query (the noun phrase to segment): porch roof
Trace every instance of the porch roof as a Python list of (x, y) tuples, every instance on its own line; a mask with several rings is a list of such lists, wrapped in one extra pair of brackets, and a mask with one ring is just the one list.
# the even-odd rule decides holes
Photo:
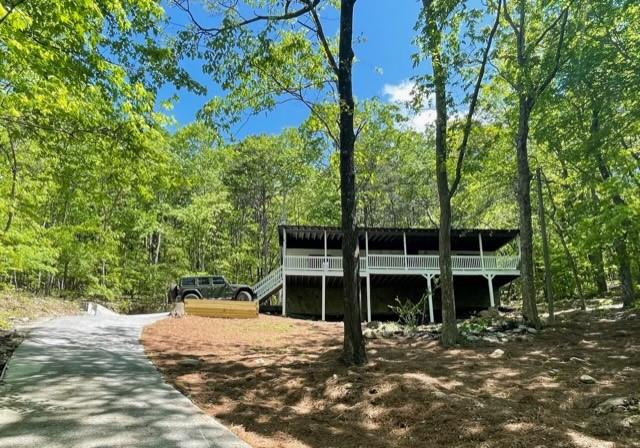
[[(359, 229), (359, 240), (361, 249), (365, 249), (365, 233), (368, 234), (369, 250), (404, 250), (403, 235), (406, 235), (407, 253), (416, 253), (421, 250), (438, 250), (438, 229), (428, 228), (393, 228), (371, 227)], [(341, 249), (342, 231), (336, 227), (289, 225), (280, 225), (279, 230), (279, 242), (282, 247), (284, 231), (287, 234), (287, 248), (299, 248), (324, 249), (324, 233), (326, 232), (328, 249)], [(514, 239), (520, 232), (516, 229), (452, 229), (451, 236), (452, 251), (479, 251), (478, 235), (482, 234), (483, 250), (490, 252), (496, 251)]]

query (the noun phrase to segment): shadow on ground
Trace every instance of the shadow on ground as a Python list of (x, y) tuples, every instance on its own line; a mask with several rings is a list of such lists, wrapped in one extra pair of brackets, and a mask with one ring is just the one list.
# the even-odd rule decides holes
[[(370, 365), (361, 369), (347, 369), (338, 363), (341, 326), (261, 317), (277, 326), (286, 321), (291, 328), (286, 332), (254, 334), (247, 322), (236, 324), (194, 317), (163, 321), (145, 329), (144, 342), (148, 354), (173, 384), (209, 413), (216, 416), (254, 446), (367, 447), (627, 447), (640, 446), (639, 430), (621, 426), (624, 414), (595, 415), (595, 406), (609, 397), (637, 395), (640, 388), (640, 336), (639, 319), (624, 320), (622, 314), (613, 319), (592, 314), (576, 313), (564, 317), (530, 342), (515, 342), (500, 346), (506, 354), (498, 360), (487, 356), (497, 347), (471, 346), (445, 351), (434, 342), (375, 340), (368, 344)], [(202, 360), (200, 367), (180, 367), (178, 360), (193, 356)], [(594, 385), (583, 384), (578, 378), (587, 373), (599, 381)]]

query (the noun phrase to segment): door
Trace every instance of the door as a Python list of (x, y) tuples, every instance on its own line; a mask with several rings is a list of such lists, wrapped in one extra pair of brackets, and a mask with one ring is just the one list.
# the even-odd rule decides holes
[(218, 276), (216, 277), (212, 277), (213, 287), (213, 293), (212, 297), (217, 298), (222, 298), (230, 296), (230, 293), (227, 283), (223, 277)]
[(213, 291), (211, 280), (209, 277), (198, 277), (197, 280), (198, 289), (201, 294), (204, 298), (208, 298), (215, 297), (212, 295)]

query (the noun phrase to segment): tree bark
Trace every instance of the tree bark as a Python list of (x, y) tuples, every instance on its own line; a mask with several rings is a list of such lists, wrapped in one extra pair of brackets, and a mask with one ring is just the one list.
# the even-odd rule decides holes
[(9, 231), (11, 227), (15, 213), (15, 206), (17, 190), (17, 183), (18, 169), (15, 140), (9, 134), (9, 149), (7, 152), (7, 158), (11, 165), (11, 188), (9, 198), (9, 207), (7, 219), (4, 228), (5, 233)]
[(607, 286), (602, 249), (598, 246), (589, 256), (589, 260), (591, 264), (593, 271), (593, 280), (596, 286), (598, 294), (603, 295), (607, 292)]
[(447, 130), (446, 79), (445, 73), (441, 64), (439, 51), (435, 48), (432, 52), (432, 62), (434, 75), (435, 101), (437, 117), (435, 134), (436, 158), (436, 176), (440, 211), (439, 230), (439, 254), (442, 320), (441, 344), (446, 347), (454, 345), (457, 341), (458, 337), (451, 254), (451, 199), (448, 180), (447, 165), (447, 142), (446, 138)]
[(528, 161), (528, 150), (527, 143), (529, 131), (529, 120), (533, 102), (524, 94), (519, 94), (519, 124), (516, 144), (518, 181), (518, 193), (519, 219), (521, 250), (521, 273), (523, 304), (523, 318), (536, 328), (540, 328), (540, 324), (535, 295), (533, 257), (533, 238), (530, 187), (531, 176)]
[(341, 5), (339, 39), (338, 85), (339, 101), (339, 134), (342, 228), (344, 314), (344, 340), (342, 360), (346, 365), (364, 365), (367, 361), (361, 325), (359, 295), (359, 248), (356, 221), (355, 174), (354, 157), (355, 138), (354, 125), (354, 102), (352, 88), (352, 66), (354, 55), (352, 47), (353, 31), (353, 13), (355, 0), (342, 0)]
[(553, 291), (552, 286), (551, 266), (548, 239), (546, 224), (546, 220), (543, 201), (542, 184), (540, 168), (536, 169), (536, 181), (538, 201), (538, 211), (543, 249), (544, 273), (545, 289), (545, 293), (548, 304), (549, 322), (553, 323), (555, 319), (554, 311), (555, 312)]

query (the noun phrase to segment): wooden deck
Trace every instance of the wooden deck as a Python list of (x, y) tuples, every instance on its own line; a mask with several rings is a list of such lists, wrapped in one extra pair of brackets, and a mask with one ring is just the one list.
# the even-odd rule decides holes
[(189, 315), (193, 315), (205, 317), (222, 318), (235, 318), (239, 319), (254, 318), (258, 317), (258, 301), (215, 300), (207, 300), (187, 299), (185, 302), (185, 313)]

